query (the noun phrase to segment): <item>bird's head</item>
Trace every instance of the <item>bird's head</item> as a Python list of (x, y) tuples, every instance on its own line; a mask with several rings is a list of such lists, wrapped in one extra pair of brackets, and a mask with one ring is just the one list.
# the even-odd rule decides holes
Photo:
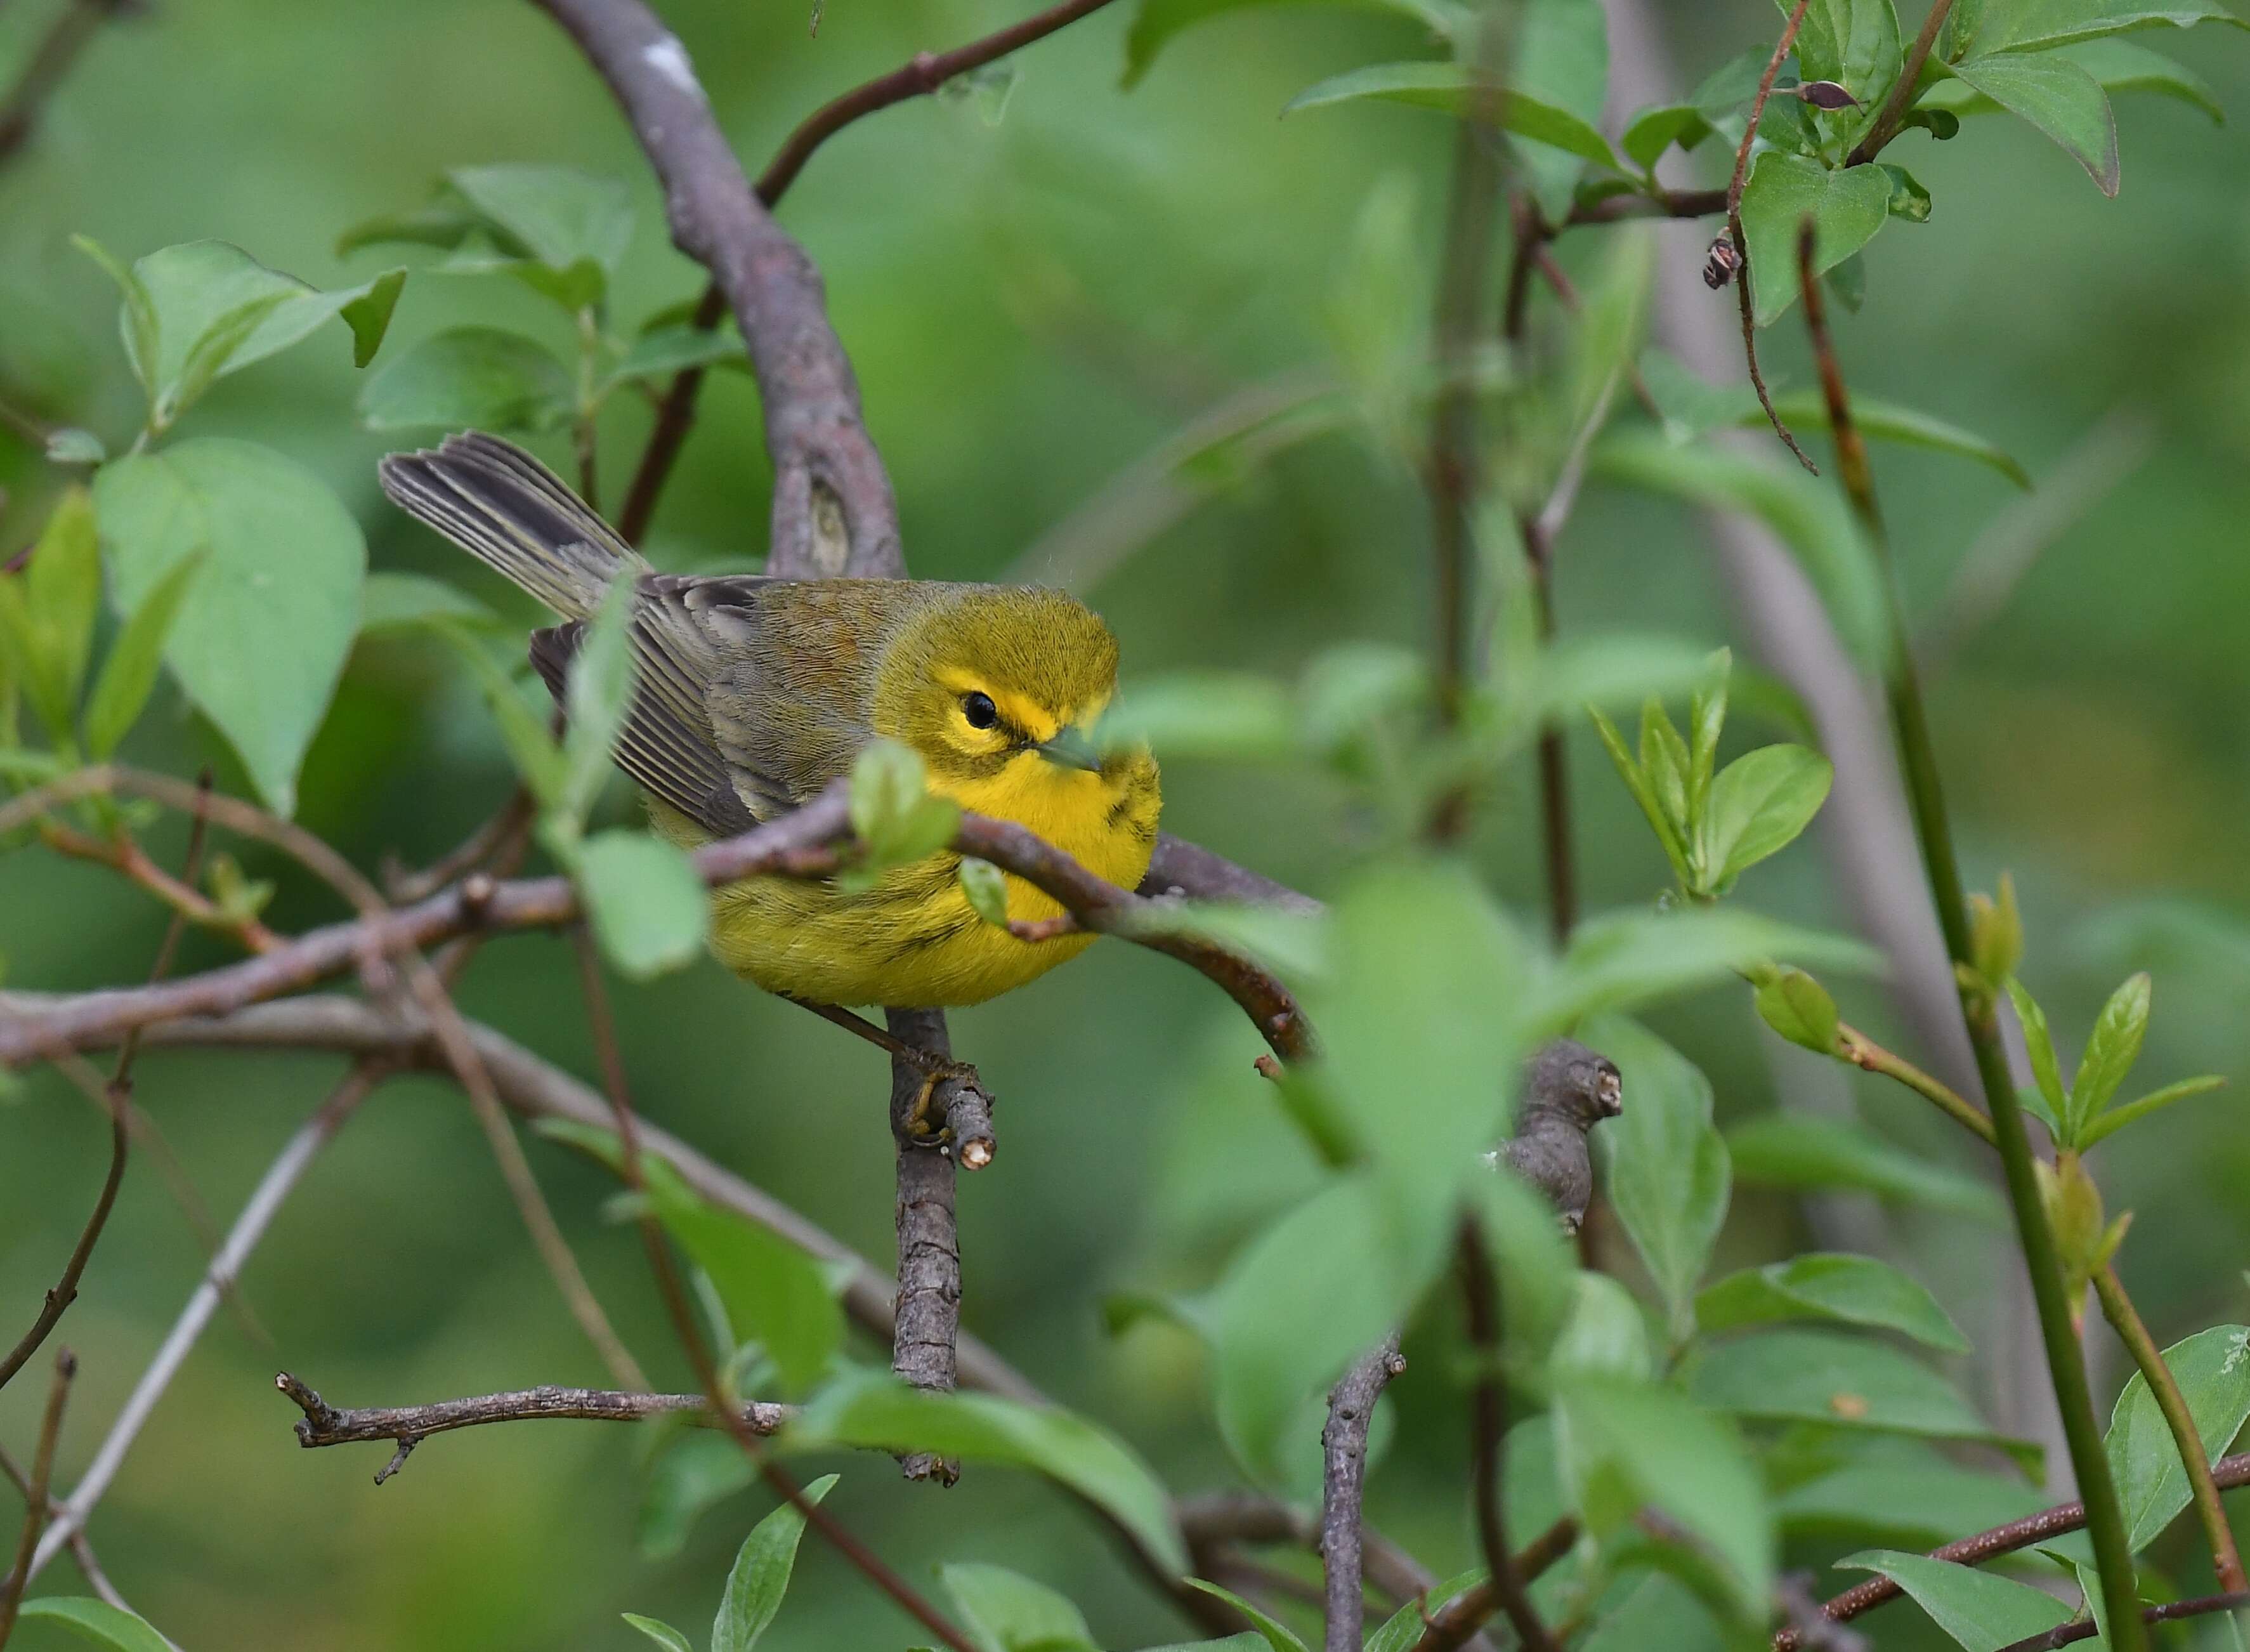
[(1563, 1118), (1582, 1130), (1622, 1112), (1622, 1082), (1620, 1071), (1612, 1061), (1583, 1044), (1570, 1039), (1556, 1039), (1542, 1047), (1528, 1065), (1522, 1111), (1527, 1117), (1537, 1112)]
[(924, 760), (935, 789), (968, 807), (1033, 823), (1044, 808), (1096, 789), (1115, 799), (1155, 790), (1156, 767), (1145, 747), (1104, 752), (1096, 748), (1089, 730), (1115, 692), (1118, 651), (1114, 637), (1098, 616), (1063, 592), (1031, 588), (963, 587), (914, 619), (887, 647), (878, 681), (873, 718), (877, 730), (910, 744)]

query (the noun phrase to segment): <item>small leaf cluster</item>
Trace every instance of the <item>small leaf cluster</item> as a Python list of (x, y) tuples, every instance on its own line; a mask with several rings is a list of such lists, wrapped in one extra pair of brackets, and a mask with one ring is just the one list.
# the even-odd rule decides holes
[(1597, 708), (1589, 711), (1609, 755), (1667, 854), (1683, 896), (1702, 902), (1727, 894), (1744, 870), (1787, 847), (1808, 826), (1831, 790), (1833, 768), (1824, 757), (1802, 746), (1784, 743), (1758, 748), (1720, 768), (1716, 755), (1726, 715), (1730, 657), (1723, 651), (1711, 659), (1708, 679), (1691, 696), (1686, 737), (1673, 724), (1660, 701), (1651, 697), (1642, 709), (1638, 750), (1627, 747), (1620, 729)]
[(513, 280), (556, 308), (570, 328), (574, 348), (565, 356), (528, 330), (472, 325), (442, 330), (408, 348), (369, 382), (360, 399), (360, 416), (369, 429), (385, 432), (438, 428), (534, 433), (588, 425), (620, 389), (653, 394), (658, 381), (684, 369), (747, 364), (744, 343), (735, 328), (691, 325), (694, 301), (651, 314), (630, 335), (612, 331), (609, 321), (611, 288), (633, 235), (634, 214), (622, 184), (565, 167), (540, 164), (496, 164), (454, 169), (422, 207), (373, 218), (347, 231), (338, 244), (341, 254), (374, 246), (436, 247), (446, 255), (424, 267), (429, 275)]

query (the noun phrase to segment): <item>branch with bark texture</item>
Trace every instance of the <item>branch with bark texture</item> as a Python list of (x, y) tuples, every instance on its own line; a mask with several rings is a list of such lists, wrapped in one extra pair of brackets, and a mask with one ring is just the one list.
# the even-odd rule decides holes
[(1384, 1389), (1406, 1368), (1395, 1335), (1356, 1363), (1332, 1391), (1322, 1440), (1324, 1456), (1323, 1501), (1318, 1542), (1324, 1569), (1325, 1652), (1360, 1652), (1364, 1623), (1363, 1510), (1368, 1439), (1375, 1407)]

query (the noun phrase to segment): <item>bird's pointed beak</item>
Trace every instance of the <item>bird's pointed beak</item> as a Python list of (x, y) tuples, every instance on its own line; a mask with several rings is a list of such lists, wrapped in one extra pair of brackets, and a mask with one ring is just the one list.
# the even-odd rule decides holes
[(1068, 725), (1060, 729), (1054, 736), (1035, 747), (1048, 761), (1060, 766), (1099, 773), (1101, 765), (1101, 756), (1084, 729), (1076, 725)]

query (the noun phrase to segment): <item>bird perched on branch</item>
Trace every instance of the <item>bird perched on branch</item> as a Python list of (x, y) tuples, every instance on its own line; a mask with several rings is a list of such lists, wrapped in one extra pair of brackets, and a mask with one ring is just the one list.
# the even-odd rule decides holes
[(1607, 1058), (1573, 1039), (1556, 1039), (1543, 1047), (1527, 1065), (1523, 1097), (1518, 1108), (1516, 1134), (1488, 1157), (1496, 1165), (1505, 1165), (1542, 1192), (1557, 1210), (1566, 1232), (1576, 1235), (1591, 1197), (1594, 1184), (1588, 1135), (1593, 1126), (1622, 1112), (1622, 1082), (1620, 1070)]
[[(871, 740), (888, 736), (919, 754), (934, 791), (965, 809), (1019, 823), (1115, 884), (1135, 886), (1150, 861), (1161, 805), (1157, 767), (1146, 748), (1097, 752), (1087, 730), (1115, 692), (1117, 646), (1103, 621), (1068, 595), (1047, 590), (917, 581), (659, 575), (557, 477), (522, 450), (491, 436), (469, 432), (430, 451), (386, 457), (379, 475), (390, 499), (563, 617), (568, 623), (533, 633), (531, 659), (558, 697), (587, 626), (621, 574), (635, 580), (630, 632), (637, 681), (614, 757), (645, 792), (656, 829), (684, 846), (733, 836), (805, 802), (845, 774)], [(949, 851), (886, 872), (873, 888), (853, 893), (834, 881), (751, 878), (713, 892), (713, 946), (721, 962), (764, 989), (818, 1005), (935, 1007), (973, 1004), (1022, 985), (1084, 949), (1090, 933), (1025, 941), (980, 918), (960, 886), (958, 856)], [(1011, 875), (1006, 881), (1008, 917), (1032, 922), (1061, 914), (1053, 898)]]

